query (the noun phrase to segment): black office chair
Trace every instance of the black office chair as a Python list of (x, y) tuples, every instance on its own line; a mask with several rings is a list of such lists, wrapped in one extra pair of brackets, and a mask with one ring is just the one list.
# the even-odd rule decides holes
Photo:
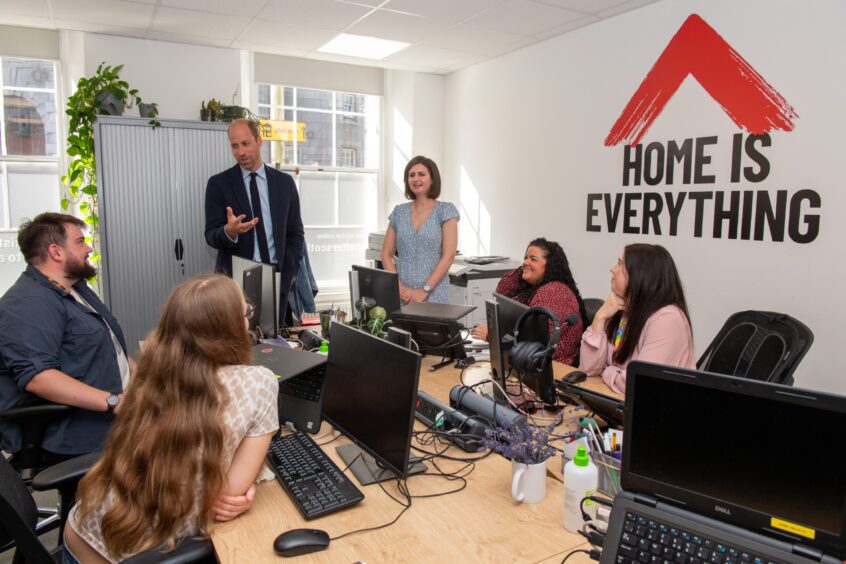
[(154, 549), (143, 552), (124, 560), (122, 564), (216, 564), (217, 562), (212, 542), (208, 539), (199, 539), (189, 538), (180, 542), (173, 551), (165, 552)]
[[(49, 425), (70, 413), (72, 408), (68, 406), (44, 402), (12, 408), (0, 413), (0, 418), (6, 423), (19, 426), (22, 434), (21, 449), (12, 455), (9, 461), (11, 465), (19, 474), (25, 485), (29, 486), (33, 478), (38, 472), (46, 467), (41, 446), (44, 434)], [(62, 525), (62, 510), (66, 515), (69, 510), (61, 505), (59, 509), (51, 507), (37, 507), (38, 522), (36, 526), (36, 534), (42, 535)], [(69, 499), (71, 504), (75, 494), (75, 487), (65, 486), (65, 492), (59, 491), (60, 498)]]
[[(61, 562), (64, 548), (62, 544), (49, 550), (40, 542), (36, 528), (38, 517), (35, 501), (20, 476), (6, 459), (0, 455), (0, 553), (15, 547), (14, 564), (43, 564)], [(74, 491), (82, 478), (97, 460), (99, 453), (92, 453), (67, 460), (38, 473), (32, 480), (32, 489), (39, 491), (47, 490)], [(153, 549), (138, 554), (124, 561), (133, 564), (146, 564), (156, 562), (167, 564), (215, 564), (214, 547), (210, 540), (186, 539), (177, 545), (175, 550), (165, 553)], [(68, 511), (73, 503), (67, 503)]]
[[(62, 553), (62, 546), (49, 550), (40, 542), (37, 528), (38, 510), (30, 492), (21, 477), (4, 457), (0, 456), (0, 548), (0, 552), (15, 547), (14, 564), (25, 562), (37, 564), (50, 563), (61, 561)], [(36, 475), (31, 482), (31, 487), (38, 491), (57, 489), (61, 491), (75, 491), (79, 481), (96, 460), (98, 454), (92, 454), (79, 457), (60, 463)]]
[(782, 313), (750, 310), (736, 313), (729, 318), (697, 363), (697, 369), (712, 372), (759, 380), (786, 385), (793, 385), (793, 373), (813, 343), (814, 337), (812, 331), (798, 320)]
[(36, 404), (16, 407), (8, 409), (0, 414), (0, 418), (8, 423), (19, 426), (22, 434), (21, 449), (14, 454), (10, 460), (12, 467), (18, 471), (25, 482), (29, 483), (34, 475), (47, 466), (43, 458), (42, 443), (45, 431), (56, 420), (67, 416), (73, 408), (64, 405), (45, 402)]
[(584, 298), (583, 301), (586, 312), (587, 319), (586, 319), (584, 324), (585, 330), (591, 325), (596, 313), (601, 306), (604, 302), (604, 300), (595, 298)]

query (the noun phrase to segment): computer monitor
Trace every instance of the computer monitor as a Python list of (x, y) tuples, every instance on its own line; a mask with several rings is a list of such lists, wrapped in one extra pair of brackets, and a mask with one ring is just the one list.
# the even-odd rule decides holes
[(493, 392), (493, 398), (496, 402), (504, 405), (508, 403), (507, 398), (504, 393), (507, 384), (506, 379), (507, 376), (504, 351), (501, 334), (499, 327), (499, 307), (496, 301), (492, 300), (486, 300), (486, 315), (488, 330), (489, 351), (491, 368), (490, 371), (490, 378), (499, 385), (502, 391), (498, 388), (494, 387)]
[(412, 337), (417, 344), (421, 354), (427, 354), (438, 355), (455, 360), (465, 359), (467, 355), (464, 345), (463, 326), (459, 320), (474, 310), (475, 306), (422, 302), (424, 303), (412, 303), (404, 306), (394, 313), (391, 320), (392, 325), (411, 333)]
[(254, 316), (254, 324), (251, 320), (250, 329), (259, 329), (261, 338), (276, 338), (278, 334), (278, 294), (275, 267), (239, 257), (233, 257), (233, 278), (243, 291), (245, 296), (256, 308)]
[(419, 354), (349, 326), (333, 323), (330, 328), (331, 342), (325, 379), (323, 401), (323, 419), (354, 442), (336, 449), (362, 485), (394, 477), (406, 478), (409, 474), (426, 469), (422, 464), (413, 469), (409, 464), (411, 442), (421, 358)]
[[(353, 271), (358, 278), (351, 277), (351, 296), (353, 311), (358, 315), (355, 303), (360, 297), (371, 297), (376, 301), (376, 305), (383, 307), (387, 313), (388, 318), (401, 307), (398, 274), (394, 272), (370, 268), (358, 265), (353, 265)], [(357, 279), (357, 289), (353, 282)]]
[(254, 306), (255, 312), (253, 316), (249, 321), (249, 331), (256, 331), (259, 325), (260, 312), (262, 311), (262, 272), (261, 265), (257, 264), (248, 268), (243, 271), (241, 286), (245, 300)]
[(608, 395), (559, 380), (556, 384), (559, 393), (574, 404), (583, 406), (599, 417), (611, 427), (619, 428), (623, 426), (625, 415), (625, 404), (623, 400)]
[[(530, 309), (529, 306), (494, 292), (493, 296), (496, 302), (495, 317), (488, 317), (488, 339), (491, 344), (491, 359), (493, 370), (500, 370), (502, 374), (501, 380), (497, 380), (504, 388), (505, 378), (510, 370), (510, 357), (505, 353), (513, 349), (516, 325), (521, 316)], [(554, 405), (556, 401), (554, 378), (550, 359), (539, 373), (533, 372), (519, 375), (523, 381), (545, 404)], [(549, 340), (549, 321), (545, 316), (539, 315), (530, 318), (524, 322), (520, 338), (521, 342), (534, 341), (546, 344)], [(494, 347), (500, 349), (495, 360)], [(493, 310), (489, 308), (485, 311), (489, 313)]]

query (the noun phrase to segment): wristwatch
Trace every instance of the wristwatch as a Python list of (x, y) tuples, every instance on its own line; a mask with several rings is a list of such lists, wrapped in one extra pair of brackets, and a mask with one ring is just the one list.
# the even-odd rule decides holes
[(107, 413), (113, 413), (119, 402), (119, 396), (115, 394), (110, 394), (107, 398), (106, 402), (107, 408)]
[(422, 288), (427, 294), (431, 294), (432, 290), (431, 286), (427, 285), (429, 284), (424, 284)]

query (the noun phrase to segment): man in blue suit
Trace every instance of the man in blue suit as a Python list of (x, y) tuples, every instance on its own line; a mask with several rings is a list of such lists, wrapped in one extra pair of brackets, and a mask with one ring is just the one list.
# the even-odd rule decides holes
[(264, 165), (261, 156), (262, 140), (257, 122), (238, 118), (230, 124), (228, 132), (232, 152), (237, 164), (231, 168), (210, 178), (207, 185), (205, 200), (205, 237), (209, 245), (218, 250), (216, 269), (232, 275), (232, 255), (248, 259), (276, 265), (281, 274), (280, 303), (287, 304), (287, 295), (298, 269), (304, 250), (304, 233), (297, 189), (291, 176)]

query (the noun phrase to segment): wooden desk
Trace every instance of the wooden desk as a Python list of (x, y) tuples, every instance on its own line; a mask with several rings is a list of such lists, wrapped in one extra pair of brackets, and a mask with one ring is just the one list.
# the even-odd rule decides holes
[[(395, 524), (380, 530), (360, 533), (331, 542), (327, 550), (299, 557), (294, 561), (323, 562), (432, 562), (457, 560), (474, 562), (522, 562), (559, 561), (572, 549), (585, 545), (583, 537), (565, 531), (562, 524), (563, 485), (560, 480), (561, 458), (555, 457), (547, 463), (555, 477), (548, 477), (546, 499), (540, 504), (521, 504), (513, 501), (510, 494), (510, 462), (494, 453), (476, 463), (462, 491), (439, 497), (413, 499), (412, 506)], [(305, 521), (278, 482), (272, 480), (259, 485), (253, 509), (237, 519), (214, 527), (212, 538), (220, 562), (280, 562), (271, 545), (281, 532), (297, 528), (314, 528), (326, 530), (331, 538), (354, 530), (382, 525), (394, 519), (402, 508), (376, 485), (361, 487), (365, 500), (349, 509), (310, 521)], [(459, 372), (451, 367), (432, 372), (427, 370), (437, 359), (424, 358), (419, 388), (447, 403), (449, 390), (459, 382)], [(440, 476), (418, 475), (407, 479), (408, 490), (415, 496), (452, 491), (461, 485), (458, 481), (449, 481)], [(342, 469), (344, 465), (333, 447), (349, 442), (342, 437), (323, 449)], [(444, 472), (456, 472), (466, 463), (438, 459), (437, 464)], [(319, 444), (331, 439), (335, 433), (324, 423), (316, 439)], [(479, 457), (452, 447), (448, 455), (466, 459)], [(561, 377), (572, 369), (564, 365), (555, 365), (555, 377)], [(395, 481), (383, 484), (387, 491), (400, 498)], [(586, 555), (579, 554), (567, 561), (578, 563), (590, 562)]]

